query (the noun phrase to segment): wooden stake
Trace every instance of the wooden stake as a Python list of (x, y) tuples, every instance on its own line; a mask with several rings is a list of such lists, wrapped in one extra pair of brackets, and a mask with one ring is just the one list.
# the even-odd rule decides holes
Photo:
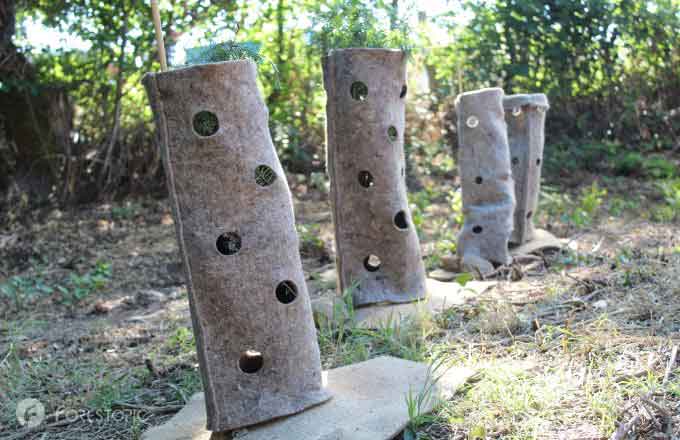
[(152, 15), (156, 33), (156, 37), (158, 48), (159, 55), (159, 59), (161, 66), (161, 71), (164, 72), (168, 70), (166, 54), (163, 36), (162, 29), (160, 14), (157, 0), (151, 0)]

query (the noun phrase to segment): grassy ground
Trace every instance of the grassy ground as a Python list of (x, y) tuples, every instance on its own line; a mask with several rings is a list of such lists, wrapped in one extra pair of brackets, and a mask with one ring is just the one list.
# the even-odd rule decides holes
[[(440, 359), (480, 371), (452, 400), (443, 403), (431, 417), (414, 417), (404, 439), (605, 439), (613, 435), (620, 423), (630, 423), (638, 438), (671, 439), (680, 435), (680, 361), (671, 365), (672, 349), (680, 344), (680, 205), (670, 189), (655, 182), (606, 177), (595, 184), (590, 176), (546, 188), (538, 223), (568, 241), (564, 249), (499, 272), (498, 285), (481, 296), (434, 316), (427, 315), (375, 329), (358, 329), (351, 320), (318, 329), (323, 364), (326, 369), (386, 354), (427, 362)], [(135, 439), (149, 426), (165, 421), (201, 388), (190, 325), (187, 297), (174, 237), (174, 228), (166, 201), (140, 200), (118, 204), (85, 207), (73, 212), (34, 211), (29, 218), (0, 228), (0, 438), (43, 439)], [(323, 179), (292, 179), (305, 270), (314, 296), (333, 289), (332, 235)], [(440, 267), (455, 248), (455, 235), (461, 220), (459, 194), (437, 174), (421, 178), (422, 189), (411, 194), (412, 209), (429, 270)], [(45, 406), (47, 422), (31, 432), (18, 424), (16, 403), (25, 398), (38, 398)]]

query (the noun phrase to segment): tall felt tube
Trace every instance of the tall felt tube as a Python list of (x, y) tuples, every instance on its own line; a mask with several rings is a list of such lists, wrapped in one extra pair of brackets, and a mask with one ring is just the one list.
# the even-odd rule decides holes
[(458, 252), (462, 259), (463, 265), (479, 271), (483, 275), (492, 272), (495, 265), (511, 263), (511, 258), (508, 251), (508, 244), (513, 225), (512, 219), (515, 205), (514, 186), (511, 171), (511, 164), (503, 106), (503, 90), (499, 88), (492, 88), (464, 93), (458, 96), (457, 101), (459, 144), (459, 168), (462, 188), (463, 210), (465, 221), (458, 238)]
[(406, 57), (403, 51), (382, 49), (343, 49), (331, 51), (323, 60), (324, 82), (327, 95), (327, 163), (331, 189), (330, 194), (335, 231), (339, 288), (341, 292), (352, 287), (354, 305), (359, 306), (382, 302), (401, 303), (425, 298), (425, 274), (419, 242), (409, 209), (405, 179), (404, 141), (406, 85)]
[(256, 85), (256, 67), (252, 62), (243, 60), (196, 66), (158, 74), (148, 74), (144, 81), (153, 109), (175, 221), (177, 235), (187, 277), (192, 320), (205, 392), (209, 430), (221, 432), (254, 424), (298, 412), (327, 400), (330, 396), (322, 385), (320, 358), (309, 298), (299, 255), (291, 195), (268, 129), (268, 112)]
[(522, 244), (534, 238), (534, 229), (533, 220), (537, 211), (543, 160), (544, 140), (546, 113), (549, 107), (548, 100), (545, 94), (520, 94), (507, 96), (503, 100), (508, 128), (508, 137), (511, 156), (512, 172), (515, 184), (516, 206), (514, 216), (514, 227), (509, 241), (514, 244)]

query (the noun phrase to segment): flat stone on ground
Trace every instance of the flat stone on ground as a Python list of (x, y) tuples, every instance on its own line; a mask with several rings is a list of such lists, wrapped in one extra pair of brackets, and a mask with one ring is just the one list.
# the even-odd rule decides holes
[(461, 274), (459, 273), (450, 271), (443, 269), (435, 269), (428, 274), (429, 278), (439, 281), (444, 282), (448, 282), (453, 281)]
[(534, 235), (533, 239), (519, 246), (510, 248), (511, 255), (521, 255), (532, 254), (536, 252), (551, 249), (561, 249), (564, 245), (563, 241), (555, 237), (554, 235), (547, 231), (542, 229), (535, 229)]
[[(470, 281), (463, 286), (457, 283), (442, 282), (427, 278), (427, 298), (421, 301), (399, 304), (380, 304), (354, 309), (355, 325), (365, 328), (375, 328), (410, 317), (416, 317), (424, 313), (439, 313), (453, 306), (464, 304), (468, 299), (476, 297), (498, 283), (494, 281)], [(336, 296), (326, 296), (312, 300), (312, 306), (316, 321), (338, 320), (342, 315), (348, 316), (341, 299)]]
[[(368, 361), (327, 371), (328, 388), (334, 396), (330, 401), (295, 415), (279, 419), (234, 433), (239, 440), (390, 440), (403, 431), (409, 421), (405, 399), (409, 391), (417, 395), (427, 384), (428, 365), (391, 357), (380, 357)], [(142, 436), (142, 440), (210, 440), (211, 433), (205, 430), (206, 421), (204, 397), (201, 393), (195, 395), (183, 409), (164, 425), (152, 428)], [(466, 368), (452, 368), (443, 375), (434, 388), (433, 398), (425, 401), (423, 413), (429, 412), (439, 398), (445, 399), (451, 397), (475, 372)]]

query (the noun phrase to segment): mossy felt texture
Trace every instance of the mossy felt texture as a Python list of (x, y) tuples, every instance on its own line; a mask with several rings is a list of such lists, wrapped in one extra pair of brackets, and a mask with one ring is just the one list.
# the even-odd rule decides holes
[[(211, 431), (227, 431), (295, 413), (327, 400), (330, 396), (322, 386), (320, 357), (307, 289), (300, 259), (290, 192), (268, 130), (267, 111), (256, 83), (256, 65), (250, 61), (230, 61), (221, 63), (200, 65), (146, 76), (144, 80), (154, 112), (174, 214), (177, 234), (187, 276), (191, 311), (198, 355), (206, 396), (208, 427)], [(195, 117), (202, 114), (209, 123), (205, 126), (194, 126)], [(282, 286), (296, 293), (276, 297)]]
[(353, 286), (353, 305), (363, 305), (382, 302), (401, 303), (423, 298), (425, 294), (425, 275), (418, 238), (411, 218), (404, 178), (405, 163), (403, 146), (405, 119), (405, 98), (402, 91), (406, 83), (406, 56), (402, 51), (383, 49), (344, 49), (332, 51), (323, 61), (324, 82), (327, 93), (327, 159), (331, 188), (331, 199), (336, 241), (340, 291)]

